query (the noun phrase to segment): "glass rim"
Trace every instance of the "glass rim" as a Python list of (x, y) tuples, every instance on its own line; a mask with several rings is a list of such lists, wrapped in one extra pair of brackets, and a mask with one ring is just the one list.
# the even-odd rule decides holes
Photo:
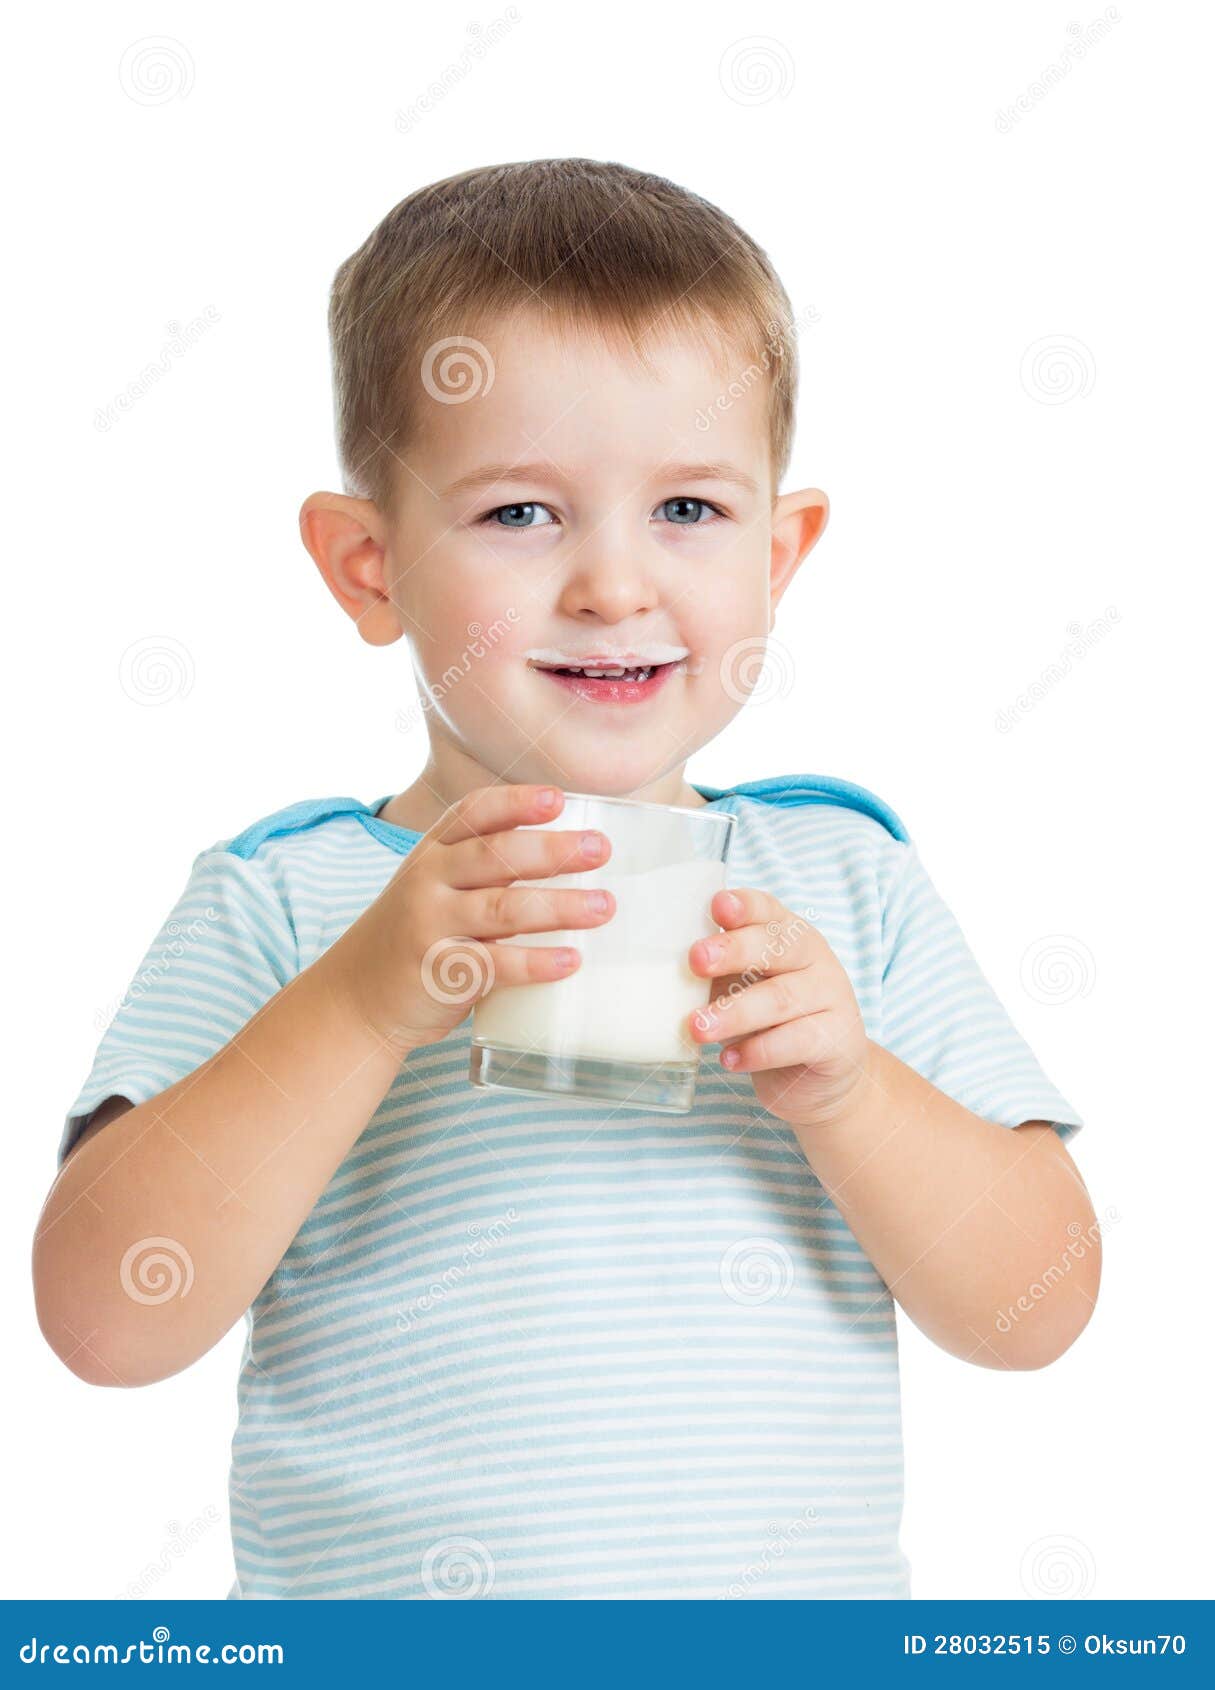
[[(702, 810), (708, 809), (712, 801), (707, 800), (704, 806), (696, 807), (668, 805), (614, 796), (582, 792), (559, 788), (566, 798), (578, 798), (599, 803), (624, 806), (633, 809), (656, 811), (675, 814), (685, 818), (694, 819), (700, 816)], [(711, 811), (704, 819), (728, 823), (732, 827), (738, 819), (733, 813), (724, 811)]]

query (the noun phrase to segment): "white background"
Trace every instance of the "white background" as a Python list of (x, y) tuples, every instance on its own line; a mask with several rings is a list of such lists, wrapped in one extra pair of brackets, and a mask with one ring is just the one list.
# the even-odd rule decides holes
[[(399, 791), (422, 766), (422, 727), (403, 737), (393, 719), (414, 695), (405, 644), (369, 649), (330, 598), (296, 536), (300, 499), (335, 479), (325, 314), (331, 274), (393, 204), (422, 183), (486, 162), (577, 153), (657, 170), (720, 204), (768, 249), (806, 326), (796, 454), (786, 486), (822, 485), (833, 501), (830, 529), (781, 607), (775, 635), (794, 659), (789, 689), (747, 709), (687, 770), (706, 784), (811, 770), (861, 781), (895, 805), (1015, 1022), (1087, 1124), (1073, 1148), (1107, 1232), (1099, 1312), (1072, 1352), (1044, 1372), (1002, 1376), (951, 1360), (903, 1323), (908, 1496), (904, 1535), (916, 1596), (1209, 1596), (1208, 1192), (1211, 1172), (1207, 664), (1211, 635), (1210, 17), (1202, 6), (803, 4), (580, 7), (522, 0), (505, 33), (405, 133), (396, 120), (506, 7), (78, 5), (22, 16), (3, 71), (8, 185), (6, 594), (11, 775), (6, 1210), (6, 1596), (224, 1596), (231, 1576), (225, 1490), (240, 1330), (182, 1376), (135, 1392), (84, 1386), (47, 1349), (34, 1322), (27, 1253), (63, 1123), (102, 1030), (200, 849), (297, 798)], [(97, 421), (184, 325), (210, 324), (107, 429)], [(168, 650), (162, 703), (128, 684), (140, 641)], [(1112, 26), (1079, 58), (1076, 33), (1106, 15)], [(1004, 732), (998, 719), (1039, 685)]]

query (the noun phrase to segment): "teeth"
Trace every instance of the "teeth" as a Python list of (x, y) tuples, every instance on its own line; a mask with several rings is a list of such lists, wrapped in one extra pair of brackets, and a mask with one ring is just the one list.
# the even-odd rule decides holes
[(588, 678), (627, 678), (638, 681), (645, 681), (652, 672), (652, 668), (629, 669), (619, 668), (601, 669), (583, 668), (573, 665), (562, 666), (572, 673), (583, 675)]

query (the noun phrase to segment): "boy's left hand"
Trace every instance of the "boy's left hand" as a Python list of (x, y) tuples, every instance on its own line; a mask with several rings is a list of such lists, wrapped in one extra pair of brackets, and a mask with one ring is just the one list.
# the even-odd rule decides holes
[(796, 1126), (814, 1126), (841, 1118), (868, 1072), (871, 1047), (848, 975), (821, 933), (803, 916), (791, 912), (770, 894), (752, 888), (729, 888), (715, 894), (710, 907), (714, 919), (728, 931), (696, 942), (687, 953), (692, 970), (714, 981), (710, 1004), (688, 1016), (691, 1036), (698, 1044), (722, 1042), (721, 1064), (730, 1073), (750, 1073), (758, 1102), (769, 1112)]

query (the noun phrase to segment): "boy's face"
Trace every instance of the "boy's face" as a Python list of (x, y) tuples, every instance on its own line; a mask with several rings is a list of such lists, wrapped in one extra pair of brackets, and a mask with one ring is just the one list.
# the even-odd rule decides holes
[[(696, 342), (671, 337), (650, 352), (655, 373), (592, 334), (559, 339), (539, 312), (523, 314), (481, 337), (491, 359), (452, 398), (436, 365), (415, 437), (398, 469), (397, 508), (390, 519), (366, 501), (314, 494), (301, 516), (306, 541), (328, 584), (372, 644), (407, 636), (427, 707), (432, 770), (455, 776), (454, 792), (497, 779), (552, 782), (569, 789), (674, 801), (685, 760), (730, 722), (755, 684), (774, 606), (826, 520), (826, 498), (815, 489), (772, 503), (766, 377), (745, 381), (746, 359), (723, 348), (716, 370)], [(540, 665), (595, 660), (667, 664), (641, 685), (559, 678)]]

